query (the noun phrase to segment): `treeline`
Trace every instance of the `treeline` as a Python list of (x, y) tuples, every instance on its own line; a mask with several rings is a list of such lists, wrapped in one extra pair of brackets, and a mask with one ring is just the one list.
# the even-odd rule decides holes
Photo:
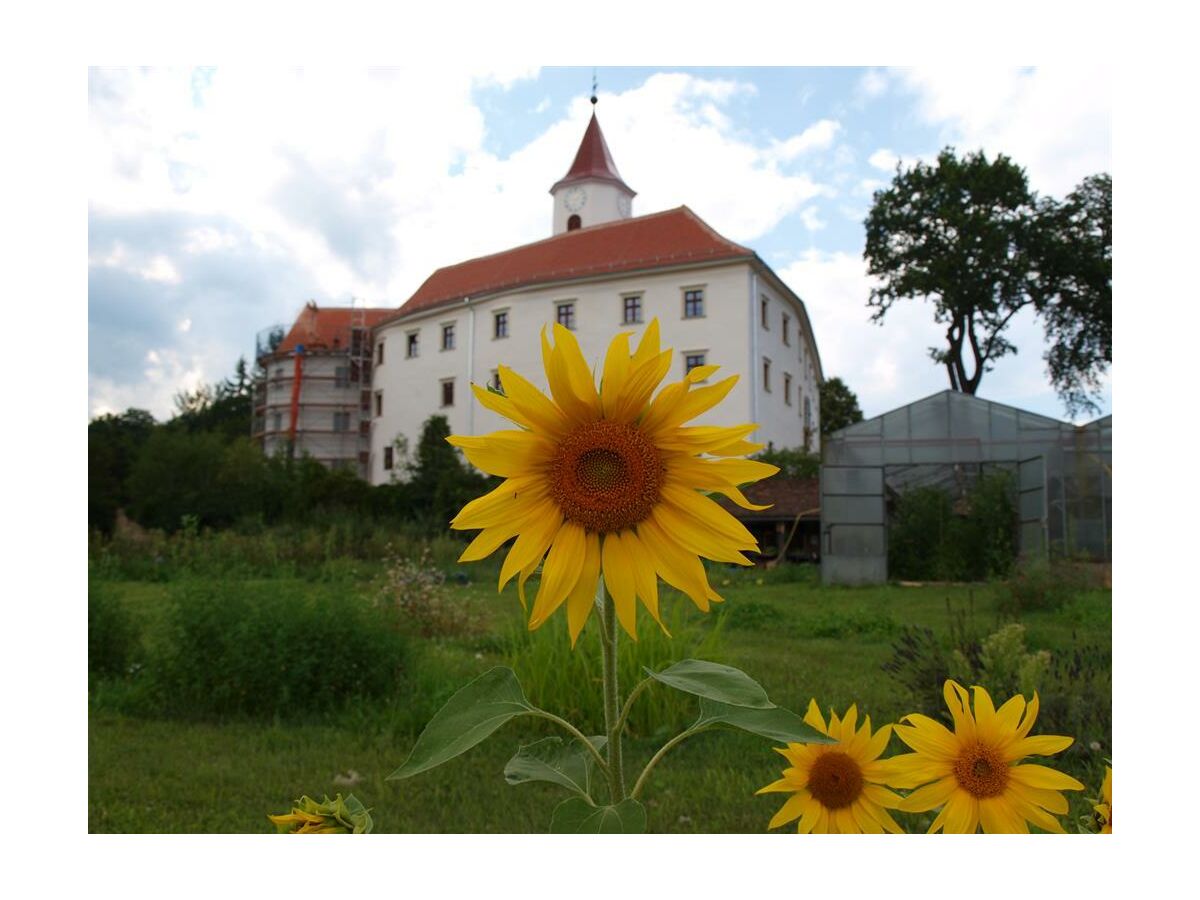
[(89, 527), (112, 534), (119, 510), (140, 526), (172, 532), (184, 527), (224, 528), (238, 525), (317, 524), (337, 514), (380, 520), (414, 522), (440, 532), (462, 504), (488, 488), (490, 480), (467, 467), (456, 450), (444, 441), (450, 429), (444, 416), (432, 416), (425, 424), (412, 460), (406, 464), (408, 480), (373, 487), (349, 471), (333, 471), (309, 457), (265, 456), (248, 435), (251, 418), (250, 381), (240, 360), (234, 378), (176, 396), (176, 415), (162, 424), (144, 410), (130, 409), (118, 415), (104, 415), (89, 422)]

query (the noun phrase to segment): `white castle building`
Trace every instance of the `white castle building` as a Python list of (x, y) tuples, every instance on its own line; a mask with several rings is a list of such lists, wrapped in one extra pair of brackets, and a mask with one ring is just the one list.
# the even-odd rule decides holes
[(676, 350), (669, 381), (679, 380), (692, 366), (721, 365), (717, 378), (736, 373), (742, 377), (725, 401), (693, 424), (760, 423), (753, 440), (778, 447), (819, 449), (819, 387), (824, 376), (805, 304), (754, 251), (722, 237), (686, 206), (638, 217), (631, 213), (635, 194), (618, 173), (594, 112), (569, 172), (552, 186), (552, 237), (436, 270), (399, 309), (374, 325), (367, 478), (381, 484), (400, 474), (397, 442), (414, 448), (424, 422), (434, 413), (446, 416), (454, 434), (479, 434), (514, 426), (480, 405), (469, 388), (472, 383), (498, 383), (497, 368), (504, 363), (546, 390), (539, 339), (543, 327), (555, 321), (574, 331), (586, 357), (598, 367), (611, 338), (620, 331), (632, 332), (635, 344), (650, 319), (659, 319), (663, 346)]

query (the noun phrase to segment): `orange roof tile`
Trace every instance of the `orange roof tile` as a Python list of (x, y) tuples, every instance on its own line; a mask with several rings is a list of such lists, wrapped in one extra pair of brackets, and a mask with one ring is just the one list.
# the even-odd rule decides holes
[[(395, 313), (395, 309), (383, 308), (356, 309), (344, 307), (330, 307), (322, 308), (310, 302), (303, 309), (279, 346), (281, 352), (292, 352), (297, 344), (304, 345), (306, 351), (319, 350), (350, 349), (351, 329), (360, 323), (367, 328), (373, 327), (385, 318)], [(355, 319), (355, 313), (359, 313), (359, 318)]]
[(550, 189), (552, 193), (560, 187), (579, 181), (589, 179), (599, 179), (613, 183), (636, 195), (625, 183), (617, 171), (594, 111), (572, 165), (567, 174)]
[(664, 212), (577, 229), (493, 255), (474, 259), (436, 270), (395, 314), (396, 318), (470, 297), (528, 286), (597, 275), (663, 268), (677, 265), (754, 257), (754, 252), (721, 236), (684, 205)]

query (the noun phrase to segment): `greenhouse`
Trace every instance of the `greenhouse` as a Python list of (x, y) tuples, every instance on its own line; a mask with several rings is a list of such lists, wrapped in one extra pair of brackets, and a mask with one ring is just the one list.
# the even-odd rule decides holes
[(823, 441), (821, 476), (821, 565), (824, 584), (884, 583), (889, 577), (889, 529), (899, 500), (917, 488), (939, 488), (948, 495), (955, 515), (969, 509), (974, 488), (992, 473), (1007, 472), (1013, 512), (1012, 543), (1021, 558), (1063, 558), (1111, 562), (1111, 414), (1081, 426), (954, 391), (947, 390), (836, 432)]

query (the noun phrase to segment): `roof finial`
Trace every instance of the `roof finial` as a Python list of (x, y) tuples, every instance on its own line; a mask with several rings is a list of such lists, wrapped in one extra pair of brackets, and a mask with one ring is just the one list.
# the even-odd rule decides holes
[(592, 89), (590, 100), (591, 104), (594, 106), (598, 103), (597, 90), (597, 79), (596, 68), (593, 68)]

